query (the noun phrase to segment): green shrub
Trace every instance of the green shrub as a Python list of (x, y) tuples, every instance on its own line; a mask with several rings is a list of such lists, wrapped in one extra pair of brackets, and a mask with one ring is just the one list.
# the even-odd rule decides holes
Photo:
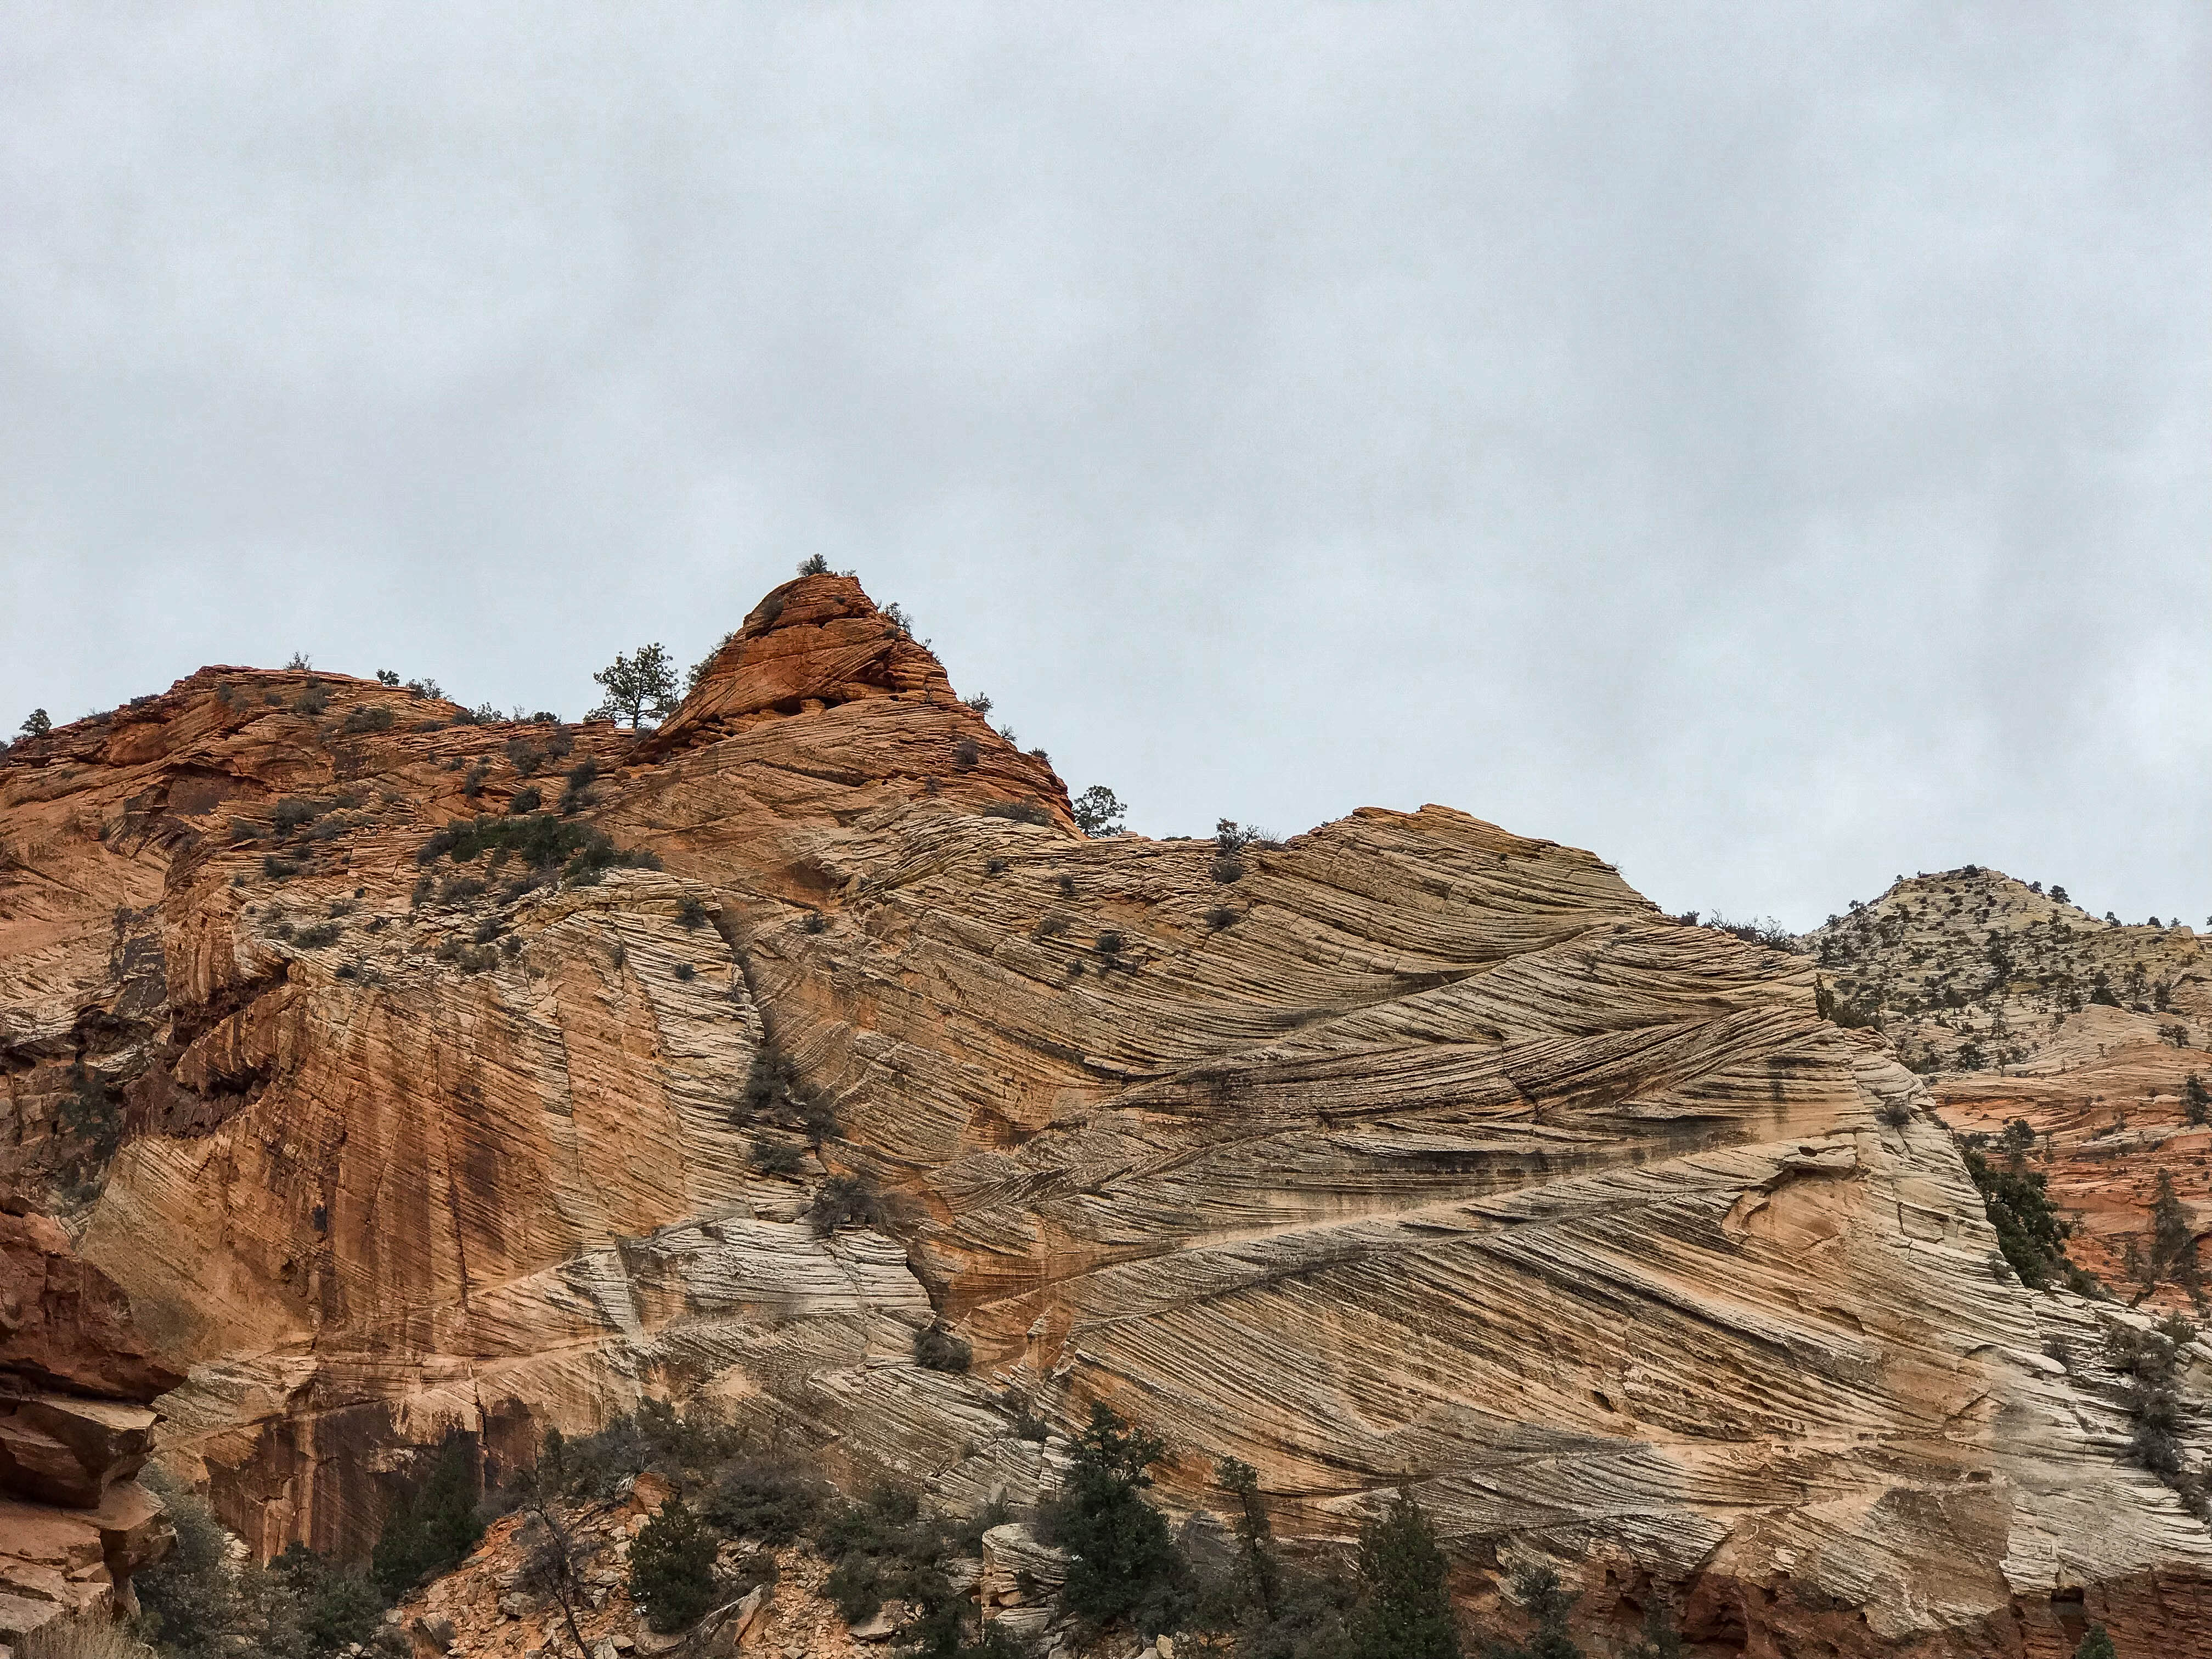
[(788, 1141), (763, 1137), (754, 1139), (751, 1148), (751, 1166), (759, 1174), (776, 1178), (791, 1178), (800, 1175), (805, 1168), (805, 1157), (799, 1148)]
[(836, 1135), (839, 1126), (835, 1103), (826, 1093), (812, 1086), (800, 1075), (795, 1064), (771, 1042), (763, 1042), (756, 1050), (738, 1101), (731, 1114), (732, 1122), (743, 1126), (769, 1123), (804, 1133), (816, 1146)]
[(396, 1600), (417, 1584), (450, 1571), (468, 1556), (483, 1535), (483, 1525), (477, 1513), (479, 1487), (474, 1438), (456, 1433), (442, 1443), (425, 1478), (391, 1507), (372, 1556), (370, 1577), (386, 1595)]
[(1033, 799), (1017, 802), (996, 801), (985, 805), (981, 815), (1035, 825), (1049, 826), (1053, 822), (1052, 815), (1047, 808)]
[(534, 786), (527, 786), (514, 792), (509, 798), (507, 809), (510, 817), (536, 813), (542, 808), (544, 798), (541, 791)]
[[(155, 1472), (146, 1480), (161, 1496), (178, 1540), (167, 1557), (134, 1577), (141, 1609), (137, 1632), (167, 1659), (233, 1659), (245, 1654), (258, 1659), (331, 1659), (381, 1620), (382, 1601), (365, 1582), (295, 1547), (266, 1569), (248, 1562), (234, 1571), (225, 1559), (225, 1538), (199, 1499)], [(19, 1651), (30, 1659), (37, 1649), (27, 1643)]]
[(324, 948), (337, 943), (342, 933), (342, 927), (335, 922), (325, 922), (300, 929), (294, 941), (302, 948), (313, 949)]
[(556, 1429), (548, 1429), (542, 1438), (537, 1468), (538, 1478), (547, 1491), (602, 1501), (611, 1498), (623, 1479), (643, 1472), (652, 1462), (653, 1450), (632, 1415), (624, 1413), (611, 1420), (605, 1427), (591, 1434), (570, 1439)]
[(708, 913), (703, 903), (695, 896), (686, 896), (679, 900), (675, 916), (679, 925), (688, 929), (696, 929), (707, 921)]
[(305, 866), (299, 861), (273, 854), (264, 856), (262, 864), (263, 874), (272, 881), (287, 879), (300, 873)]
[(814, 1526), (826, 1499), (822, 1484), (791, 1458), (753, 1455), (735, 1460), (720, 1470), (702, 1508), (708, 1521), (731, 1536), (757, 1540), (773, 1547), (788, 1544)]
[(921, 1514), (916, 1494), (903, 1488), (879, 1485), (858, 1504), (826, 1505), (813, 1528), (817, 1549), (834, 1565), (823, 1589), (849, 1624), (868, 1620), (889, 1597), (928, 1604), (944, 1590), (943, 1561), (972, 1546), (960, 1531)]
[(1244, 848), (1259, 837), (1256, 831), (1240, 825), (1235, 821), (1224, 818), (1218, 822), (1215, 839), (1216, 851), (1212, 867), (1212, 878), (1218, 884), (1231, 884), (1241, 879), (1247, 870), (1242, 856)]
[(870, 1228), (880, 1225), (885, 1218), (881, 1199), (872, 1183), (860, 1176), (834, 1176), (814, 1194), (803, 1215), (817, 1236), (827, 1237), (846, 1227)]
[(816, 552), (804, 560), (798, 565), (798, 574), (801, 576), (825, 575), (830, 574), (830, 568), (824, 556)]
[(2212, 1519), (2212, 1494), (2203, 1470), (2187, 1468), (2179, 1436), (2186, 1416), (2183, 1401), (2184, 1352), (2196, 1340), (2197, 1328), (2179, 1316), (2170, 1316), (2147, 1332), (2116, 1323), (2107, 1328), (2105, 1344), (2106, 1363), (2126, 1379), (2124, 1401), (2133, 1424), (2132, 1450), (2143, 1466), (2170, 1487), (2198, 1519)]
[(534, 869), (559, 871), (561, 878), (574, 884), (592, 884), (605, 870), (614, 867), (660, 868), (659, 856), (644, 849), (618, 849), (606, 835), (590, 825), (568, 821), (544, 812), (520, 817), (480, 816), (471, 820), (455, 820), (425, 841), (416, 854), (418, 864), (427, 865), (448, 855), (456, 862), (468, 862), (484, 854), (502, 851)]
[(361, 733), (380, 732), (389, 730), (394, 723), (394, 714), (389, 708), (373, 705), (363, 705), (350, 710), (340, 728), (347, 733)]
[(565, 778), (563, 792), (557, 810), (565, 816), (584, 809), (593, 803), (592, 786), (596, 781), (598, 769), (594, 761), (587, 757), (568, 771)]
[(677, 1497), (670, 1497), (635, 1536), (629, 1551), (629, 1592), (655, 1632), (667, 1633), (689, 1627), (716, 1604), (718, 1585), (714, 1568), (718, 1541), (713, 1531)]
[(1845, 996), (1837, 994), (1823, 981), (1815, 981), (1815, 1011), (1818, 1015), (1844, 1029), (1881, 1029), (1881, 1024), (1878, 1012), (1863, 1006)]
[(271, 809), (270, 822), (278, 836), (289, 836), (331, 810), (331, 803), (307, 797), (294, 796), (280, 799)]
[(1991, 1164), (1979, 1152), (1970, 1146), (1962, 1149), (1962, 1158), (1984, 1200), (1987, 1216), (1996, 1232), (2003, 1258), (2024, 1284), (2042, 1289), (2068, 1266), (2063, 1242), (2072, 1230), (2048, 1199), (2045, 1176), (2018, 1167), (2002, 1168)]
[(1035, 1412), (1031, 1396), (1018, 1388), (1009, 1386), (997, 1395), (997, 1405), (1012, 1421), (1012, 1431), (1019, 1437), (1040, 1443), (1046, 1442), (1050, 1437), (1050, 1426)]
[(1205, 919), (1210, 930), (1221, 931), (1234, 924), (1238, 919), (1238, 913), (1229, 907), (1218, 905), (1207, 909)]
[(961, 739), (954, 749), (954, 763), (956, 769), (967, 770), (974, 769), (980, 763), (980, 747), (973, 738)]
[(239, 1613), (235, 1588), (226, 1571), (224, 1536), (202, 1502), (157, 1479), (149, 1480), (162, 1496), (176, 1539), (167, 1557), (134, 1577), (134, 1588), (142, 1607), (140, 1631), (166, 1653), (189, 1659), (224, 1653)]
[(2153, 1214), (2153, 1250), (2145, 1279), (2147, 1286), (2164, 1279), (2186, 1291), (2193, 1299), (2201, 1299), (2202, 1289), (2197, 1242), (2187, 1213), (2179, 1200), (2168, 1170), (2157, 1170)]
[(1237, 1459), (1223, 1459), (1217, 1469), (1218, 1482), (1237, 1500), (1231, 1526), (1239, 1547), (1235, 1577), (1238, 1596), (1266, 1621), (1278, 1617), (1282, 1600), (1283, 1575), (1273, 1547), (1272, 1528), (1259, 1488), (1256, 1471)]
[(296, 712), (310, 716), (320, 715), (327, 708), (329, 699), (327, 690), (318, 681), (310, 680), (295, 697), (293, 706)]
[(299, 1604), (299, 1626), (310, 1652), (335, 1656), (351, 1644), (369, 1643), (380, 1626), (386, 1602), (363, 1573), (345, 1568), (295, 1541), (270, 1562), (268, 1570), (290, 1589)]
[(935, 1321), (915, 1334), (913, 1346), (915, 1361), (926, 1369), (953, 1374), (965, 1374), (972, 1363), (972, 1345), (947, 1328), (941, 1321)]
[(678, 963), (673, 969), (674, 976), (680, 981), (689, 982), (696, 977), (696, 969), (692, 963), (686, 962)]

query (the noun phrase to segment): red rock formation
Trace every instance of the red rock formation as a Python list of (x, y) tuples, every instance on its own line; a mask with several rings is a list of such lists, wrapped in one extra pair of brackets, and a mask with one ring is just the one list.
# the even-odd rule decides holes
[(59, 1227), (47, 1216), (0, 1213), (0, 1639), (15, 1637), (58, 1618), (127, 1605), (129, 1576), (164, 1553), (171, 1539), (158, 1503), (133, 1479), (146, 1460), (156, 1414), (141, 1403), (183, 1381), (183, 1373), (155, 1357), (131, 1323), (128, 1304), (113, 1281), (77, 1257)]
[[(1169, 1497), (1206, 1503), (1215, 1455), (1254, 1464), (1284, 1531), (1336, 1540), (1409, 1482), (1454, 1542), (1474, 1601), (1515, 1561), (1557, 1560), (1603, 1611), (1661, 1583), (1686, 1593), (1701, 1636), (1753, 1653), (2057, 1653), (2084, 1607), (2182, 1651), (2212, 1632), (2212, 1537), (2125, 1454), (2130, 1424), (2111, 1376), (2045, 1357), (2057, 1339), (2094, 1352), (2099, 1310), (1992, 1277), (1993, 1232), (1921, 1085), (1879, 1037), (1820, 1018), (1812, 962), (1667, 920), (1596, 858), (1441, 809), (1361, 812), (1274, 848), (1079, 836), (1050, 768), (1000, 738), (849, 579), (820, 576), (771, 594), (659, 732), (453, 723), (453, 708), (340, 677), (209, 669), (138, 706), (12, 750), (0, 767), (0, 1066), (12, 1181), (50, 1188), (187, 1383), (169, 1395), (166, 1454), (257, 1547), (367, 1547), (409, 1448), (466, 1428), (498, 1464), (654, 1390), (815, 1431), (849, 1467), (916, 1479), (951, 1504), (1037, 1492), (1048, 1454), (1014, 1431), (1011, 1395), (1063, 1426), (1105, 1397), (1176, 1443)], [(913, 1334), (941, 1316), (976, 1346), (969, 1377), (913, 1364)], [(815, 1121), (747, 1088), (764, 1051), (799, 1075)], [(434, 837), (535, 787), (570, 811)], [(805, 1219), (831, 1176), (864, 1223), (823, 1233)], [(110, 1095), (126, 1104), (112, 1164), (100, 1126)]]

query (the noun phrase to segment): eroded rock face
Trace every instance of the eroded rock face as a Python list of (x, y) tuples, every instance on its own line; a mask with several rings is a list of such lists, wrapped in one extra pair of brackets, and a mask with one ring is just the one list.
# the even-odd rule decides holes
[[(2153, 1213), (2163, 1171), (2197, 1237), (2212, 1229), (2212, 958), (2191, 927), (2118, 925), (1998, 872), (1977, 867), (1903, 879), (1879, 898), (1808, 936), (1807, 943), (1837, 990), (1878, 1015), (1899, 1050), (1925, 1071), (1945, 1121), (1961, 1132), (1998, 1136), (2016, 1120), (2033, 1132), (2027, 1162), (2047, 1177), (2051, 1198), (2077, 1222), (2068, 1254), (2132, 1303), (2179, 1311), (2193, 1307), (2185, 1278), (2159, 1262)], [(2191, 1079), (2205, 1097), (2192, 1104)]]
[[(1441, 809), (1361, 812), (1274, 848), (1079, 837), (1049, 766), (1002, 740), (847, 577), (787, 583), (754, 612), (659, 732), (446, 724), (455, 711), (369, 682), (210, 669), (106, 724), (18, 746), (0, 767), (0, 832), (43, 908), (0, 942), (0, 1015), (13, 1070), (17, 1180), (85, 1191), (83, 1244), (191, 1380), (166, 1398), (167, 1449), (251, 1540), (365, 1549), (405, 1448), (469, 1429), (496, 1464), (654, 1391), (699, 1395), (823, 1437), (849, 1466), (917, 1479), (949, 1505), (1033, 1497), (1058, 1451), (1013, 1433), (1017, 1406), (1065, 1427), (1103, 1397), (1177, 1446), (1164, 1495), (1204, 1504), (1216, 1457), (1253, 1464), (1284, 1532), (1337, 1540), (1407, 1483), (1456, 1543), (1462, 1592), (1480, 1606), (1513, 1563), (1556, 1559), (1603, 1622), (1667, 1586), (1704, 1639), (1753, 1652), (2060, 1653), (2087, 1616), (2144, 1643), (2212, 1644), (2212, 1537), (2124, 1452), (2130, 1427), (2110, 1377), (2045, 1357), (2051, 1337), (2094, 1351), (2094, 1311), (1993, 1277), (1994, 1236), (1923, 1088), (1877, 1033), (1841, 1030), (1814, 1012), (1814, 963), (1668, 920), (1594, 857)], [(660, 866), (545, 883), (516, 854), (417, 860), (433, 830), (529, 790)], [(119, 1151), (92, 1182), (45, 1105), (89, 1076), (128, 1102)], [(818, 1147), (745, 1093), (764, 1048), (836, 1107)], [(967, 1377), (911, 1364), (913, 1334), (939, 1316), (976, 1348)], [(860, 1224), (824, 1232), (807, 1219), (831, 1176)]]
[(0, 1640), (13, 1638), (57, 1620), (129, 1607), (129, 1577), (164, 1553), (173, 1539), (157, 1500), (133, 1479), (147, 1458), (156, 1413), (141, 1402), (183, 1380), (182, 1373), (154, 1356), (131, 1322), (124, 1293), (104, 1273), (78, 1258), (60, 1227), (47, 1215), (0, 1213)]

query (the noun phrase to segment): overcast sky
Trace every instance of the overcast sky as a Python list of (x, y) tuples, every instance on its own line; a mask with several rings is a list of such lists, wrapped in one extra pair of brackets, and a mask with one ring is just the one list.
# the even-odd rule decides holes
[(1245, 5), (142, 6), (0, 4), (0, 712), (76, 718), (215, 661), (432, 674), (462, 700), (580, 712), (614, 652), (656, 639), (688, 663), (815, 551), (911, 611), (963, 693), (980, 692), (1077, 787), (1110, 782), (1148, 833), (1206, 832), (1223, 814), (1290, 833), (1366, 805), (1442, 804), (1597, 851), (1659, 902), (1814, 922), (1905, 872), (1989, 862), (2130, 918), (2212, 914), (2212, 8), (2186, 3)]

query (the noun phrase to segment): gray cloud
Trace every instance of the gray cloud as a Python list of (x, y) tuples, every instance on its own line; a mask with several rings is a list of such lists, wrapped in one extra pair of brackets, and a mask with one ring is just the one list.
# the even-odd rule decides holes
[(1990, 861), (2134, 917), (2212, 912), (2212, 25), (2195, 3), (2047, 6), (895, 7), (17, 9), (0, 58), (0, 709), (75, 716), (217, 660), (431, 672), (465, 698), (579, 710), (593, 667), (645, 638), (692, 658), (814, 550), (913, 611), (963, 690), (982, 690), (1078, 786), (1110, 780), (1152, 832), (1203, 831), (1222, 813), (1291, 831), (1363, 805), (1440, 802), (1600, 851), (1658, 901), (1814, 921), (1906, 871)]

